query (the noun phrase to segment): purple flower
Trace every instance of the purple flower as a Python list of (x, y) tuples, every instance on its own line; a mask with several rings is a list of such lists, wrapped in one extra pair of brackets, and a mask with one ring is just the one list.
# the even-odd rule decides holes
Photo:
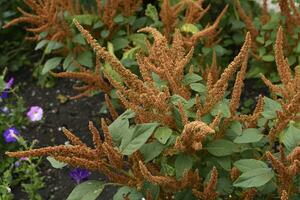
[(72, 170), (71, 170), (69, 174), (72, 179), (78, 184), (89, 179), (87, 178), (89, 177), (91, 173), (88, 170), (84, 169), (76, 168)]
[(16, 128), (12, 127), (4, 131), (3, 136), (6, 143), (8, 143), (17, 142), (17, 138), (20, 134), (18, 130)]
[(34, 122), (35, 121), (40, 121), (42, 119), (43, 115), (43, 109), (41, 107), (37, 106), (32, 106), (28, 112), (27, 111), (27, 116), (30, 120), (30, 121)]
[(8, 114), (9, 112), (9, 108), (5, 106), (0, 109), (3, 113)]
[(22, 157), (17, 161), (15, 163), (15, 167), (19, 167), (21, 163), (21, 161), (29, 161), (29, 158), (27, 157)]
[(3, 99), (8, 98), (9, 91), (12, 86), (14, 82), (14, 78), (10, 78), (10, 79), (6, 84), (5, 88), (1, 95), (2, 100)]

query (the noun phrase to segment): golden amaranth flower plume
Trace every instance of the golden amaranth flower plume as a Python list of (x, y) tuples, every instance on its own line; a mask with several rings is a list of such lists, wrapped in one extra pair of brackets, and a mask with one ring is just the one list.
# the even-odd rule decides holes
[[(84, 168), (95, 171), (99, 171), (105, 175), (113, 182), (121, 185), (133, 187), (140, 187), (143, 182), (143, 178), (140, 172), (136, 168), (141, 158), (137, 160), (129, 159), (129, 161), (125, 161), (122, 154), (120, 153), (118, 149), (113, 146), (111, 135), (108, 130), (108, 128), (104, 120), (102, 118), (102, 125), (105, 137), (105, 142), (100, 138), (100, 134), (99, 132), (92, 122), (89, 122), (89, 129), (91, 133), (93, 140), (94, 148), (89, 147), (76, 136), (67, 129), (63, 129), (63, 132), (71, 142), (71, 145), (62, 145), (51, 147), (44, 147), (44, 148), (15, 152), (6, 152), (6, 154), (12, 157), (46, 156), (51, 156), (60, 161), (67, 163), (72, 166)], [(132, 175), (124, 169), (126, 167), (127, 170), (131, 170)]]
[(299, 87), (300, 83), (299, 78), (299, 69), (297, 68), (295, 69), (295, 73), (294, 77), (293, 77), (288, 61), (284, 56), (283, 47), (283, 32), (280, 26), (277, 33), (276, 43), (274, 48), (275, 52), (275, 59), (277, 67), (278, 72), (283, 85), (282, 87), (275, 85), (270, 81), (266, 77), (262, 76), (262, 79), (264, 82), (274, 94), (280, 94), (283, 98), (282, 100), (278, 100), (282, 107), (282, 111), (277, 111), (277, 117), (278, 119), (275, 124), (273, 128), (270, 130), (269, 135), (270, 142), (273, 143), (275, 140), (277, 135), (284, 130), (290, 121), (296, 119), (300, 110), (300, 91)]
[(46, 0), (24, 0), (26, 5), (32, 9), (31, 13), (27, 12), (20, 8), (17, 8), (23, 16), (17, 18), (11, 21), (3, 27), (6, 28), (19, 23), (27, 23), (31, 26), (25, 29), (33, 34), (33, 36), (26, 39), (35, 40), (39, 40), (39, 34), (43, 32), (48, 32), (47, 39), (57, 41), (62, 41), (66, 39), (64, 38), (69, 38), (71, 34), (72, 34), (68, 25), (63, 16), (63, 11), (67, 11), (73, 14), (80, 14), (80, 10), (76, 9), (77, 6), (75, 5), (74, 1), (70, 1)]

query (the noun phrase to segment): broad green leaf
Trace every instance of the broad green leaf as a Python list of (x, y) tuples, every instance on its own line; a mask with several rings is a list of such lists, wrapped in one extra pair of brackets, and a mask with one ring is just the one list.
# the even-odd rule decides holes
[(85, 38), (81, 35), (83, 34), (78, 34), (71, 40), (75, 43), (76, 43), (84, 45), (86, 44)]
[(259, 160), (251, 159), (243, 159), (236, 161), (234, 164), (234, 166), (240, 170), (241, 172), (245, 172), (250, 171), (254, 169), (261, 168), (268, 168), (268, 165), (264, 162)]
[(160, 89), (164, 88), (167, 84), (167, 81), (163, 80), (159, 77), (160, 76), (154, 73), (152, 73), (152, 77), (156, 87), (160, 88)]
[(230, 117), (231, 113), (230, 114), (229, 101), (228, 99), (224, 99), (224, 100), (220, 102), (212, 109), (210, 113), (214, 116), (217, 116), (220, 112), (222, 116), (223, 117)]
[(148, 4), (145, 12), (145, 15), (149, 17), (154, 21), (155, 21), (155, 22), (159, 20), (158, 12), (156, 8), (156, 7), (151, 4)]
[(94, 22), (93, 29), (95, 29), (100, 28), (104, 25), (102, 21), (98, 20), (95, 24)]
[(240, 176), (239, 177), (234, 183), (233, 185), (236, 187), (249, 188), (256, 187), (260, 187), (264, 185), (270, 181), (274, 176), (274, 172), (269, 168), (257, 168), (249, 171), (247, 171)]
[(154, 134), (154, 137), (162, 144), (166, 144), (167, 140), (169, 139), (172, 134), (172, 130), (170, 128), (166, 127), (161, 127), (157, 128), (157, 129)]
[(61, 62), (63, 58), (61, 57), (55, 57), (53, 58), (52, 58), (48, 60), (47, 61), (44, 66), (42, 72), (43, 75), (47, 73), (51, 70), (56, 68)]
[(93, 25), (91, 24), (99, 18), (95, 15), (89, 14), (85, 14), (81, 15), (77, 15), (73, 17), (82, 25), (90, 25), (88, 26)]
[(159, 156), (161, 152), (162, 152), (165, 147), (165, 146), (157, 141), (152, 142), (148, 143), (147, 143), (143, 145), (140, 149), (140, 151), (142, 154), (145, 162), (148, 162), (152, 160), (158, 156)]
[(176, 178), (179, 179), (182, 177), (185, 170), (189, 170), (191, 169), (193, 165), (193, 161), (192, 157), (186, 154), (181, 154), (177, 156), (175, 162), (175, 166)]
[(112, 40), (112, 44), (113, 44), (115, 52), (116, 51), (122, 49), (128, 46), (129, 42), (127, 39), (123, 38), (116, 38)]
[(186, 32), (194, 34), (198, 32), (199, 31), (198, 27), (193, 24), (185, 23), (187, 24), (183, 24), (180, 29), (182, 32)]
[(75, 187), (68, 197), (67, 200), (94, 200), (100, 195), (104, 188), (104, 183), (100, 181), (92, 180), (91, 181), (87, 181), (80, 184)]
[(233, 121), (230, 125), (228, 131), (229, 132), (231, 132), (238, 136), (242, 135), (242, 125), (241, 123), (237, 121)]
[(129, 34), (128, 39), (136, 46), (138, 46), (144, 50), (146, 50), (146, 42), (147, 36), (145, 34), (141, 33), (135, 33), (130, 35)]
[[(143, 185), (142, 192), (145, 197), (147, 196), (147, 192), (150, 192), (152, 195), (152, 199), (154, 200), (158, 200), (160, 192), (160, 186), (156, 184), (153, 184), (147, 181), (145, 181)], [(140, 199), (143, 200), (143, 199), (144, 198)]]
[(138, 200), (143, 198), (143, 195), (134, 188), (128, 187), (129, 186), (124, 186), (120, 188), (119, 188), (117, 192), (113, 197), (113, 200), (124, 200), (124, 196), (128, 195), (129, 193), (128, 198), (134, 200)]
[(281, 141), (290, 153), (293, 149), (299, 145), (300, 141), (300, 129), (296, 127), (292, 124), (289, 124), (288, 128), (281, 134), (283, 134), (281, 138), (282, 138)]
[(260, 44), (264, 44), (264, 37), (258, 36), (260, 37), (256, 37), (256, 41), (260, 43)]
[(35, 48), (35, 50), (38, 50), (44, 47), (49, 41), (47, 40), (43, 40), (39, 41)]
[(125, 135), (123, 136), (121, 144), (119, 148), (122, 154), (125, 155), (130, 155), (136, 151), (143, 145), (144, 145), (149, 138), (153, 133), (156, 128), (159, 124), (157, 123), (148, 123), (144, 124), (139, 124), (134, 127), (134, 131), (130, 134)]
[(60, 169), (66, 166), (67, 164), (63, 162), (58, 161), (52, 157), (48, 156), (47, 159), (50, 163), (53, 168)]
[(126, 134), (130, 134), (131, 130), (130, 128), (129, 130), (129, 119), (133, 118), (135, 115), (135, 113), (134, 112), (130, 110), (126, 110), (123, 114), (118, 117), (114, 122), (109, 125), (109, 132), (111, 133), (113, 141), (117, 143), (121, 142), (122, 137)]
[(220, 45), (216, 45), (214, 48), (215, 51), (218, 56), (222, 56), (227, 53), (227, 50), (223, 47)]
[(171, 96), (171, 100), (169, 100), (173, 103), (171, 104), (178, 105), (178, 103), (182, 103), (183, 105), (187, 104), (187, 100), (179, 95), (175, 94)]
[(90, 51), (85, 51), (78, 55), (77, 60), (79, 64), (80, 62), (80, 64), (90, 68), (94, 67), (93, 66), (93, 53)]
[(207, 90), (206, 86), (200, 83), (191, 83), (190, 86), (192, 90), (198, 92), (200, 94), (205, 94)]
[(120, 14), (118, 14), (113, 20), (114, 22), (118, 24), (124, 21), (124, 17)]
[(220, 140), (215, 140), (208, 144), (205, 149), (211, 154), (218, 157), (227, 156), (232, 154), (237, 151), (237, 146), (235, 144), (228, 140), (222, 139), (218, 139)]
[(67, 68), (71, 65), (74, 58), (72, 54), (73, 53), (69, 53), (68, 55), (64, 60), (63, 64), (63, 68), (64, 70), (69, 69)]
[(193, 73), (189, 73), (185, 75), (183, 80), (182, 81), (183, 84), (185, 85), (189, 85), (189, 84), (198, 82), (202, 80), (202, 77), (197, 74)]
[(240, 143), (238, 144), (247, 143), (252, 143), (260, 141), (263, 137), (263, 133), (262, 135), (261, 133), (258, 129), (252, 128), (248, 128), (250, 129), (245, 129), (242, 134), (242, 135), (237, 137), (234, 139), (234, 143)]
[(44, 52), (46, 53), (44, 54), (48, 54), (52, 52), (52, 50), (55, 50), (60, 48), (63, 47), (63, 44), (59, 42), (54, 41), (50, 41), (47, 45), (47, 46)]
[(277, 117), (276, 111), (282, 110), (280, 103), (277, 102), (267, 97), (264, 97), (264, 110), (262, 114), (264, 118), (269, 119), (273, 119)]
[(231, 158), (228, 156), (224, 157), (221, 157), (216, 159), (217, 163), (224, 169), (228, 171), (230, 171), (231, 167)]
[(273, 62), (275, 60), (273, 55), (264, 55), (263, 57), (262, 55), (262, 60), (268, 62)]
[(109, 30), (102, 30), (100, 34), (102, 38), (107, 38), (109, 36), (110, 32)]
[(122, 57), (122, 61), (125, 59), (134, 59), (137, 52), (140, 48), (139, 47), (136, 47), (132, 48), (124, 52)]
[(103, 65), (103, 70), (107, 73), (108, 73), (110, 77), (122, 85), (123, 83), (122, 77), (112, 68), (110, 64), (106, 63)]

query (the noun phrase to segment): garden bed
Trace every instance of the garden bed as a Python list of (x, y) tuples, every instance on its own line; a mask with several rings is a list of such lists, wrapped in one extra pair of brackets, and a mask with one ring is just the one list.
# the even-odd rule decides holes
[[(76, 93), (72, 90), (73, 81), (62, 79), (57, 79), (55, 87), (49, 88), (42, 88), (36, 85), (36, 81), (32, 77), (30, 71), (23, 71), (13, 75), (20, 88), (20, 93), (24, 99), (28, 107), (37, 105), (43, 108), (44, 112), (44, 123), (34, 123), (29, 125), (22, 130), (24, 138), (31, 142), (32, 141), (37, 140), (37, 147), (42, 147), (46, 146), (64, 144), (67, 140), (61, 131), (61, 127), (65, 127), (68, 128), (75, 133), (84, 141), (90, 144), (91, 142), (90, 138), (91, 138), (88, 128), (88, 121), (92, 120), (96, 125), (104, 115), (100, 113), (103, 100), (103, 94), (98, 95), (88, 98), (82, 98), (78, 100), (69, 100), (63, 103), (59, 96), (64, 99), (64, 96), (74, 96)], [(45, 158), (40, 166), (41, 168), (40, 172), (44, 179), (46, 187), (39, 192), (44, 199), (51, 200), (59, 200), (66, 199), (76, 184), (71, 178), (69, 174), (71, 168), (67, 167), (60, 169), (53, 168), (49, 162)], [(111, 187), (106, 187), (99, 199), (107, 200), (112, 199), (115, 189)], [(19, 187), (13, 191), (17, 200), (24, 200), (27, 198), (25, 193), (23, 193)], [(104, 177), (92, 173), (91, 178), (94, 179), (104, 179)]]

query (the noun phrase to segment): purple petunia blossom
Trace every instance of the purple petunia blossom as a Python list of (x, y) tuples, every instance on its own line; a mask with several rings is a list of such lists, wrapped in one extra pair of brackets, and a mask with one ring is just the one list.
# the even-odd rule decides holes
[(6, 84), (5, 88), (1, 95), (2, 100), (3, 99), (8, 98), (9, 91), (12, 86), (14, 82), (14, 78), (10, 78), (10, 79)]
[(29, 161), (29, 158), (27, 157), (22, 157), (17, 161), (15, 163), (15, 167), (19, 167), (21, 163), (21, 161)]
[(34, 122), (35, 121), (40, 121), (42, 119), (43, 115), (43, 109), (41, 107), (37, 106), (32, 106), (28, 112), (27, 111), (27, 116), (30, 120), (30, 121)]
[(89, 177), (91, 173), (88, 170), (84, 169), (76, 168), (72, 170), (71, 170), (69, 174), (72, 179), (78, 184), (89, 179), (87, 178)]
[(17, 139), (20, 134), (18, 130), (16, 128), (12, 127), (4, 131), (3, 136), (6, 143), (10, 143), (17, 142)]

